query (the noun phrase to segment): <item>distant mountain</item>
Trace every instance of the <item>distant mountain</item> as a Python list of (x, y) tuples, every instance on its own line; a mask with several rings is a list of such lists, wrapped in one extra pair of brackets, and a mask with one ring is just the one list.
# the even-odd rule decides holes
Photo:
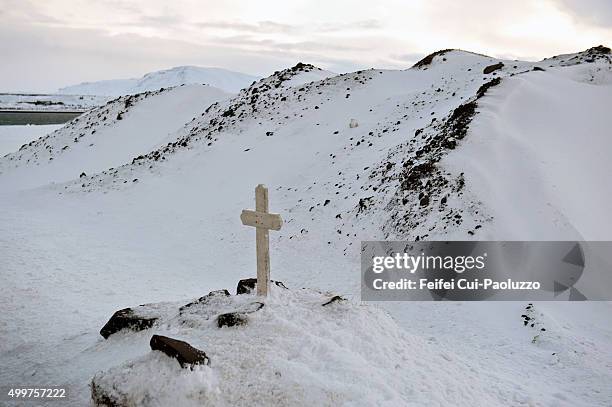
[(220, 89), (226, 92), (235, 93), (250, 85), (259, 78), (255, 76), (218, 68), (214, 68), (191, 66), (181, 66), (149, 73), (140, 78), (107, 80), (83, 83), (62, 88), (57, 91), (61, 94), (118, 96), (133, 94), (186, 84), (206, 84)]

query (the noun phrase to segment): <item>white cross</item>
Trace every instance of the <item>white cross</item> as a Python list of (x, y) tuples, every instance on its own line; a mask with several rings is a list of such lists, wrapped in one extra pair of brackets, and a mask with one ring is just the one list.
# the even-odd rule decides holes
[(282, 226), (283, 221), (280, 215), (268, 213), (268, 190), (264, 185), (260, 184), (255, 188), (256, 202), (256, 210), (243, 210), (240, 217), (243, 225), (256, 227), (256, 244), (257, 266), (257, 295), (267, 296), (270, 277), (269, 237), (269, 230), (280, 230)]

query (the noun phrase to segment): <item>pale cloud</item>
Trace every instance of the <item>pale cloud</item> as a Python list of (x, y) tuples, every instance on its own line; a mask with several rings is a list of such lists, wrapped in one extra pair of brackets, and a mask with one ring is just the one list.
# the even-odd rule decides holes
[(515, 1), (393, 0), (345, 0), (241, 1), (184, 0), (169, 2), (162, 0), (0, 0), (0, 90), (52, 91), (58, 87), (82, 81), (122, 77), (139, 76), (148, 71), (179, 65), (217, 66), (259, 75), (266, 75), (300, 61), (314, 63), (331, 70), (346, 71), (369, 67), (390, 68), (406, 68), (424, 55), (441, 48), (460, 48), (499, 57), (538, 59), (560, 53), (577, 51), (599, 44), (612, 43), (612, 8), (607, 0), (519, 0)]
[(608, 0), (592, 0), (588, 1), (580, 0), (556, 0), (559, 6), (578, 20), (587, 24), (596, 24), (605, 28), (609, 28), (612, 27), (612, 1)]

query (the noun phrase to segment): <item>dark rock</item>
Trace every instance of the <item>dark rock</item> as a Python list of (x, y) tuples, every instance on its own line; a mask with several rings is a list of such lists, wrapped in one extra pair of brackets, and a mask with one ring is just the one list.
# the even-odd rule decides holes
[(129, 329), (133, 331), (139, 331), (150, 328), (157, 321), (158, 317), (146, 317), (139, 315), (131, 308), (125, 308), (114, 313), (113, 315), (100, 331), (100, 334), (106, 339), (111, 335), (123, 329)]
[(358, 202), (359, 207), (358, 212), (362, 212), (360, 211), (365, 210), (372, 204), (373, 196), (369, 196), (371, 197), (360, 198), (359, 203)]
[(448, 135), (452, 136), (456, 139), (463, 139), (467, 133), (468, 126), (476, 113), (476, 109), (477, 105), (475, 101), (471, 101), (463, 104), (454, 109), (453, 112), (448, 120), (445, 124), (446, 131), (448, 132)]
[(611, 53), (611, 49), (608, 47), (601, 45), (600, 45), (588, 49), (586, 52), (589, 53), (605, 54), (609, 54)]
[[(249, 278), (240, 280), (237, 286), (236, 294), (239, 295), (243, 294), (247, 294), (254, 290), (256, 286), (257, 280), (256, 278)], [(287, 288), (283, 283), (279, 281), (271, 280), (271, 282), (277, 286), (287, 289)]]
[(456, 148), (457, 144), (456, 140), (454, 138), (450, 137), (450, 138), (445, 139), (441, 142), (441, 146), (447, 149), (449, 149), (451, 150)]
[(86, 173), (84, 172), (83, 172), (80, 174), (80, 178), (86, 177)]
[(195, 305), (205, 304), (214, 298), (225, 297), (231, 296), (230, 295), (229, 291), (225, 289), (221, 290), (212, 291), (206, 295), (202, 297), (179, 308), (179, 313)]
[(222, 117), (231, 117), (235, 116), (235, 111), (234, 111), (232, 106), (225, 111), (223, 112)]
[(346, 301), (346, 299), (340, 296), (336, 295), (337, 296), (334, 296), (328, 301), (323, 304), (322, 305), (322, 306), (326, 306), (336, 302), (345, 301)]
[(476, 94), (477, 98), (480, 98), (485, 95), (485, 94), (489, 88), (499, 85), (501, 82), (501, 78), (498, 77), (484, 84), (478, 89)]
[(227, 327), (246, 325), (248, 322), (248, 318), (245, 314), (237, 312), (232, 312), (228, 313), (222, 314), (217, 317), (217, 324), (219, 328), (226, 326)]
[(546, 70), (540, 67), (536, 66), (531, 70), (536, 71), (544, 71)]
[(102, 407), (125, 407), (127, 404), (125, 400), (119, 400), (113, 396), (109, 394), (100, 386), (96, 382), (95, 376), (90, 385), (91, 391), (91, 398), (95, 406)]
[(219, 328), (224, 326), (228, 327), (244, 325), (248, 324), (248, 319), (247, 315), (258, 311), (263, 308), (265, 304), (261, 302), (253, 302), (245, 306), (241, 307), (240, 311), (233, 312), (221, 314), (217, 317), (217, 324)]
[(434, 57), (438, 56), (442, 56), (453, 49), (443, 49), (430, 54), (426, 56), (416, 63), (414, 64), (412, 68), (421, 68), (425, 67), (429, 65), (433, 62)]
[(210, 361), (205, 352), (191, 346), (189, 343), (179, 340), (159, 335), (153, 335), (150, 341), (150, 345), (151, 349), (160, 351), (172, 358), (176, 359), (183, 368), (187, 366), (191, 367), (195, 365), (209, 365)]
[(485, 67), (483, 71), (483, 74), (488, 74), (500, 69), (505, 65), (501, 62)]
[(434, 164), (430, 162), (425, 162), (414, 166), (402, 172), (401, 177), (401, 181), (403, 189), (409, 190), (414, 189), (420, 184), (420, 180), (433, 172), (435, 168)]
[(247, 279), (243, 279), (238, 282), (236, 294), (239, 295), (243, 294), (247, 294), (254, 290), (256, 285), (257, 279), (255, 278), (249, 278)]

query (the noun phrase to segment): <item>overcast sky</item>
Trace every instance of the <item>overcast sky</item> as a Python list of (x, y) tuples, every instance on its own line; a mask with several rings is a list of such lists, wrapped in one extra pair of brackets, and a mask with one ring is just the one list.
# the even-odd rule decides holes
[(300, 61), (312, 63), (332, 71), (343, 72), (371, 67), (388, 68), (406, 68), (424, 55), (441, 48), (460, 48), (499, 57), (539, 59), (557, 54), (578, 51), (599, 44), (612, 45), (612, 0), (477, 0), (469, 1), (447, 0), (249, 0), (0, 0), (0, 91), (28, 91), (51, 92), (60, 87), (85, 81), (119, 78), (138, 77), (147, 72), (182, 65), (215, 66), (262, 76)]

